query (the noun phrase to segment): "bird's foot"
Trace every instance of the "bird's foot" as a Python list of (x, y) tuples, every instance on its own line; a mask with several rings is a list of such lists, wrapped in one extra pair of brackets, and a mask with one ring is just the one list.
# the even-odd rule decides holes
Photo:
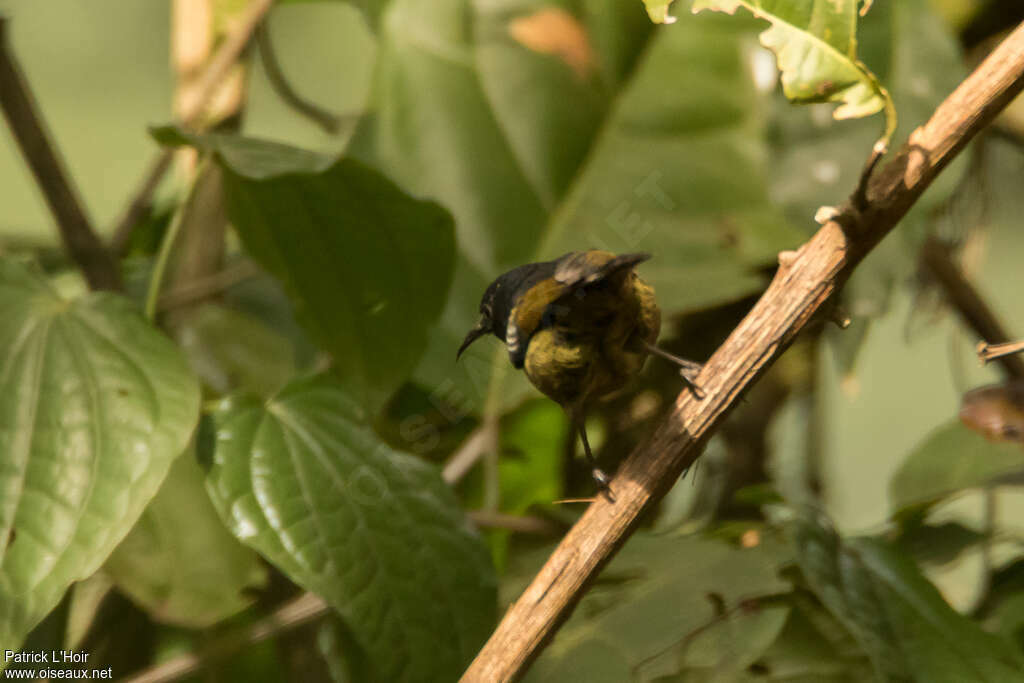
[(687, 365), (681, 365), (679, 373), (684, 382), (696, 399), (701, 400), (706, 397), (706, 392), (697, 384), (696, 379), (702, 369), (702, 365), (691, 361), (687, 361)]
[(599, 490), (609, 503), (615, 503), (615, 498), (610, 487), (610, 477), (602, 470), (596, 467), (592, 469), (592, 476), (598, 486)]
[(703, 367), (702, 364), (682, 358), (666, 351), (652, 344), (645, 344), (648, 351), (674, 363), (680, 367), (680, 376), (696, 399), (701, 399), (705, 398), (706, 394), (702, 388), (696, 383), (696, 379)]

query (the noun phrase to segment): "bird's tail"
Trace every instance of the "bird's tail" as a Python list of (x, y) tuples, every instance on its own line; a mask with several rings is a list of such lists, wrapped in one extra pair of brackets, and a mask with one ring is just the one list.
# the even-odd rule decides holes
[(651, 254), (647, 253), (633, 253), (627, 254), (619, 255), (607, 262), (603, 268), (600, 277), (595, 279), (600, 279), (606, 277), (620, 270), (633, 267), (651, 258)]

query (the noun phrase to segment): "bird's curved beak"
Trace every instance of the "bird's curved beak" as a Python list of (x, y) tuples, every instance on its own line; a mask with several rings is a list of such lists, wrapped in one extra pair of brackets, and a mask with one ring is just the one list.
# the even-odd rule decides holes
[(481, 315), (477, 323), (468, 333), (464, 339), (457, 352), (457, 361), (462, 354), (474, 341), (488, 332), (490, 328), (490, 322), (486, 316)]

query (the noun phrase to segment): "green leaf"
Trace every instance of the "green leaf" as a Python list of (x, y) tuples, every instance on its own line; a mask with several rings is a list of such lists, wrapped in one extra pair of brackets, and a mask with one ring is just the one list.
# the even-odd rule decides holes
[(474, 266), (492, 275), (504, 266), (517, 265), (528, 257), (544, 224), (545, 212), (535, 187), (531, 187), (491, 109), (475, 69), (469, 1), (447, 0), (425, 4), (409, 0), (393, 0), (382, 18), (371, 107), (376, 113), (356, 134), (354, 144), (372, 147), (372, 158), (412, 191), (441, 200), (455, 214), (459, 247)]
[(176, 126), (155, 126), (150, 128), (150, 135), (161, 145), (170, 147), (193, 146), (204, 151), (214, 153), (234, 172), (254, 181), (265, 180), (288, 174), (304, 174), (313, 176), (325, 172), (338, 161), (337, 157), (322, 154), (271, 141), (245, 137), (237, 135), (216, 133), (195, 134)]
[(132, 530), (107, 560), (103, 568), (119, 588), (144, 608), (153, 619), (166, 623), (199, 628), (209, 626), (241, 611), (252, 602), (242, 591), (260, 586), (264, 580), (264, 572), (255, 553), (238, 542), (223, 525), (204, 488), (204, 474), (190, 451), (176, 460), (158, 493)]
[(525, 513), (533, 504), (548, 504), (562, 495), (565, 444), (568, 428), (562, 408), (548, 399), (539, 399), (528, 403), (502, 420), (500, 432), (502, 457), (499, 462), (502, 510), (514, 514)]
[(525, 679), (534, 683), (542, 681), (602, 681), (647, 680), (679, 669), (673, 663), (675, 653), (686, 653), (686, 642), (700, 631), (713, 626), (720, 615), (716, 611), (716, 601), (727, 609), (737, 608), (741, 602), (787, 591), (790, 586), (778, 576), (778, 569), (790, 558), (784, 542), (764, 536), (760, 545), (744, 549), (725, 542), (697, 536), (640, 534), (636, 534), (605, 571)]
[(886, 110), (886, 140), (896, 128), (895, 109), (890, 96), (875, 77), (857, 57), (857, 0), (816, 0), (796, 2), (792, 0), (694, 0), (693, 12), (709, 9), (733, 14), (740, 5), (757, 17), (769, 21), (772, 26), (761, 34), (761, 43), (776, 54), (784, 90), (788, 98), (798, 103), (831, 102), (840, 104), (833, 116), (838, 119), (863, 117)]
[(411, 197), (382, 175), (352, 158), (335, 160), (302, 150), (237, 136), (184, 134), (176, 129), (157, 129), (153, 132), (168, 145), (186, 141), (215, 154), (226, 170), (225, 183), (229, 215), (249, 254), (285, 285), (295, 305), (297, 318), (333, 357), (336, 370), (365, 405), (375, 409), (411, 374), (426, 344), (427, 332), (441, 314), (451, 279), (455, 247), (452, 217), (436, 204)]
[[(684, 672), (701, 680), (718, 681), (744, 680), (749, 668), (764, 654), (780, 634), (788, 619), (790, 607), (782, 602), (759, 605), (752, 601), (747, 607), (736, 610), (707, 629), (699, 632), (679, 649)], [(751, 675), (749, 680), (756, 681)]]
[(217, 438), (214, 463), (207, 478), (208, 490), (222, 518), (238, 539), (255, 548), (300, 585), (324, 597), (340, 614), (383, 681), (455, 680), (492, 627), (496, 599), (495, 580), (485, 546), (473, 530), (435, 468), (415, 458), (391, 450), (365, 426), (367, 416), (335, 379), (324, 375), (293, 382), (265, 404), (252, 399), (226, 399), (216, 412)]
[(484, 95), (520, 171), (546, 210), (550, 210), (568, 187), (585, 156), (608, 105), (608, 93), (602, 82), (601, 62), (584, 15), (578, 12), (579, 16), (555, 4), (533, 0), (501, 0), (497, 2), (478, 0), (475, 4), (476, 16), (473, 38), (474, 59)]
[(613, 93), (608, 87), (620, 80), (642, 45), (647, 28), (637, 24), (619, 1), (591, 0), (573, 10), (542, 0), (501, 0), (497, 2), (450, 0), (425, 4), (411, 0), (393, 0), (382, 17), (372, 103), (374, 116), (365, 120), (353, 143), (414, 192), (436, 197), (455, 214), (460, 249), (471, 266), (489, 278), (533, 258), (550, 213), (584, 159)]
[(781, 633), (759, 660), (762, 669), (768, 672), (765, 680), (789, 683), (860, 683), (875, 680), (870, 663), (844, 628), (808, 594), (799, 592), (790, 595), (789, 600), (792, 604), (788, 619)]
[(205, 303), (177, 323), (176, 335), (194, 370), (206, 386), (218, 393), (225, 394), (233, 390), (249, 391), (266, 397), (280, 388), (295, 375), (295, 350), (287, 338), (255, 316), (218, 304)]
[(928, 524), (920, 523), (912, 525), (901, 533), (899, 539), (899, 546), (920, 564), (931, 565), (947, 564), (954, 561), (970, 548), (984, 541), (985, 534), (967, 527), (957, 522), (945, 522), (937, 524)]
[(92, 574), (128, 532), (159, 487), (173, 459), (184, 451), (199, 416), (198, 384), (172, 343), (142, 318), (127, 298), (109, 294), (94, 294), (72, 302), (60, 299), (40, 275), (13, 261), (0, 259), (0, 460), (0, 649), (16, 649), (23, 636), (57, 603), (69, 585)]
[(890, 482), (890, 498), (893, 512), (897, 513), (914, 506), (932, 503), (943, 497), (966, 489), (983, 486), (1003, 476), (1024, 471), (1024, 455), (1019, 444), (991, 442), (965, 426), (957, 419), (937, 428), (905, 460)]
[(884, 680), (935, 682), (976, 681), (1024, 681), (1024, 658), (1002, 639), (984, 631), (974, 622), (953, 610), (906, 556), (880, 540), (866, 537), (845, 540), (807, 514), (788, 524), (801, 570), (817, 596), (850, 630), (871, 658), (877, 673)]
[(758, 102), (742, 45), (749, 24), (707, 14), (669, 28), (658, 29), (629, 83), (624, 87), (583, 169), (554, 217), (539, 253), (552, 257), (573, 249), (596, 246), (614, 251), (650, 251), (655, 257), (639, 271), (655, 288), (661, 308), (673, 312), (697, 310), (742, 298), (761, 289), (765, 279), (754, 268), (774, 259), (778, 250), (798, 245), (803, 235), (792, 228), (769, 199)]

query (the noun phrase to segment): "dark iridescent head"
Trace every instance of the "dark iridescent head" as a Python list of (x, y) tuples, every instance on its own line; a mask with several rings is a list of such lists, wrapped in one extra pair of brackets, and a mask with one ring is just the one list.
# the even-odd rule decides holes
[(478, 338), (488, 333), (492, 333), (504, 342), (509, 318), (512, 310), (523, 293), (540, 281), (553, 276), (557, 260), (545, 262), (527, 264), (511, 270), (501, 275), (489, 285), (482, 297), (479, 309), (480, 316), (473, 328), (469, 331), (457, 352), (457, 358)]

